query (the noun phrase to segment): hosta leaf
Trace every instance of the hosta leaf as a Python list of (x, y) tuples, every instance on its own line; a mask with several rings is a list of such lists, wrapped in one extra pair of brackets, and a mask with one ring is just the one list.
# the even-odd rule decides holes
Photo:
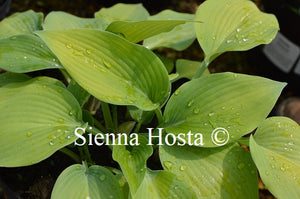
[(250, 144), (251, 154), (255, 163), (257, 166), (261, 177), (264, 183), (276, 198), (300, 198), (300, 127), (296, 122), (288, 118), (282, 117), (273, 117), (267, 119), (260, 125), (255, 134), (255, 135), (250, 138)]
[(185, 183), (177, 179), (175, 175), (165, 171), (154, 171), (147, 169), (146, 164), (147, 160), (153, 152), (152, 146), (147, 145), (148, 141), (145, 137), (139, 136), (139, 145), (135, 146), (115, 145), (113, 148), (113, 159), (118, 162), (129, 185), (131, 194), (134, 199), (146, 198), (151, 198), (157, 199), (170, 197), (173, 198), (196, 198), (194, 193), (187, 188), (191, 188)]
[(139, 122), (143, 124), (147, 124), (151, 122), (155, 114), (155, 112), (153, 111), (144, 111), (137, 108), (133, 106), (128, 106), (129, 113), (132, 118), (137, 122)]
[(0, 38), (7, 37), (12, 35), (21, 34), (31, 33), (36, 30), (40, 30), (42, 29), (43, 15), (42, 13), (37, 13), (31, 10), (24, 12), (16, 13), (6, 18), (2, 21), (0, 23)]
[[(194, 22), (187, 22), (186, 24), (182, 24), (177, 26), (172, 30), (168, 32), (162, 33), (146, 39), (143, 44), (145, 46), (150, 49), (153, 49), (161, 47), (166, 47), (181, 51), (182, 50), (183, 50), (192, 44), (196, 37), (194, 25)], [(171, 10), (165, 10), (153, 16), (149, 16), (149, 20), (193, 20), (195, 16), (194, 14), (179, 13)]]
[(0, 166), (11, 167), (31, 165), (40, 161), (48, 157), (56, 151), (65, 146), (75, 141), (74, 130), (77, 127), (82, 125), (81, 118), (81, 110), (79, 105), (75, 98), (66, 90), (61, 82), (50, 78), (43, 77), (36, 78), (23, 82), (7, 84), (0, 88), (0, 124), (1, 128), (0, 133)]
[(90, 94), (85, 90), (77, 83), (75, 82), (77, 81), (72, 80), (71, 81), (68, 86), (69, 87), (67, 87), (69, 91), (70, 91), (77, 100), (79, 102), (80, 106), (83, 106), (88, 100), (90, 96)]
[(236, 144), (220, 147), (211, 149), (185, 146), (183, 147), (173, 146), (171, 147), (166, 145), (160, 146), (160, 157), (163, 167), (168, 171), (175, 174), (181, 180), (192, 186), (193, 191), (197, 194), (197, 198), (217, 199), (220, 198), (246, 198), (253, 199), (258, 198), (258, 178), (256, 168), (249, 153)]
[(0, 39), (0, 68), (9, 71), (19, 73), (23, 73), (28, 72), (45, 69), (56, 68), (63, 68), (57, 58), (40, 38), (34, 35), (30, 34), (21, 34), (19, 35), (13, 36), (4, 39)]
[(76, 82), (94, 96), (101, 100), (112, 104), (123, 105), (133, 105), (143, 110), (152, 110), (158, 107), (165, 102), (168, 97), (170, 89), (170, 84), (166, 70), (159, 58), (149, 50), (141, 46), (133, 44), (111, 33), (97, 30), (85, 29), (75, 29), (77, 30), (54, 31), (48, 31), (38, 32), (38, 35), (46, 42), (49, 47), (57, 56), (65, 68)]
[(68, 167), (61, 173), (57, 180), (55, 184), (51, 195), (51, 199), (71, 198), (74, 199), (89, 199), (87, 198), (96, 199), (105, 199), (110, 198), (125, 199), (122, 188), (117, 177), (111, 173), (108, 169), (97, 165), (94, 165), (88, 168), (84, 165), (77, 164)]
[(119, 3), (109, 8), (102, 8), (97, 12), (95, 13), (95, 17), (98, 18), (102, 18), (106, 20), (107, 20), (107, 25), (112, 22), (115, 21), (141, 21), (146, 20), (149, 16), (149, 15), (148, 11), (144, 8), (142, 4), (127, 4)]
[[(153, 151), (152, 146), (148, 145), (147, 144), (147, 139), (141, 136), (138, 136), (138, 140), (140, 144), (139, 146), (121, 145), (115, 145), (113, 148), (113, 159), (118, 162), (124, 175), (126, 178), (130, 188), (131, 193), (133, 196), (136, 192), (139, 186), (142, 182), (145, 176), (147, 171), (146, 162), (147, 160), (151, 155)], [(124, 139), (121, 140), (124, 141)]]
[(209, 0), (200, 5), (196, 14), (195, 20), (203, 22), (203, 23), (195, 23), (196, 32), (198, 40), (206, 56), (206, 61), (211, 62), (216, 57), (226, 51), (241, 51), (250, 49), (258, 45), (270, 43), (279, 29), (279, 26), (275, 16), (273, 15), (262, 13), (253, 2), (246, 0)]
[(134, 42), (132, 43), (137, 43), (145, 39), (161, 33), (170, 31), (175, 27), (181, 24), (183, 24), (187, 22), (183, 20), (159, 20), (161, 21), (152, 20), (154, 21), (148, 20), (145, 21), (133, 22), (117, 21), (113, 22), (108, 26), (106, 30), (115, 33), (120, 34), (129, 41)]
[(27, 81), (28, 80), (32, 78), (24, 74), (13, 73), (7, 72), (5, 73), (0, 74), (0, 87), (1, 87), (7, 84), (12, 83)]
[(176, 198), (197, 199), (196, 194), (191, 190), (191, 186), (186, 183), (182, 182), (181, 179), (177, 179), (176, 175), (166, 171), (153, 171), (148, 169), (142, 182), (134, 197), (132, 198), (137, 199), (151, 199)]
[[(177, 135), (181, 133), (186, 134), (185, 141), (191, 140), (194, 145), (196, 132), (203, 134), (203, 147), (213, 147), (235, 141), (242, 136), (254, 130), (267, 116), (273, 107), (285, 84), (260, 77), (230, 73), (220, 73), (205, 76), (191, 81), (182, 85), (171, 97), (166, 106), (164, 114), (164, 123), (162, 125), (168, 133), (173, 133)], [(190, 130), (195, 135), (190, 138), (187, 134)]]
[(69, 29), (88, 28), (104, 30), (105, 30), (105, 23), (103, 19), (95, 18), (81, 18), (70, 14), (65, 12), (57, 11), (53, 11), (48, 14), (45, 19), (43, 26), (44, 30), (65, 30)]
[[(184, 59), (178, 59), (176, 62), (176, 72), (178, 75), (179, 76), (175, 79), (185, 78), (192, 79), (194, 76), (199, 67), (204, 67), (201, 64), (201, 62), (188, 60)], [(209, 73), (208, 69), (206, 69), (202, 76), (208, 75)]]

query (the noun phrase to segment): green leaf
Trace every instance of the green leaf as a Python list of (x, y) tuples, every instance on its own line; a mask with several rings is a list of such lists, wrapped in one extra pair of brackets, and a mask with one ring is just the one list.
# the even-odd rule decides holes
[(144, 111), (133, 106), (128, 106), (129, 113), (132, 118), (137, 122), (139, 122), (145, 125), (146, 124), (150, 123), (152, 120), (155, 114), (155, 112), (153, 111)]
[(249, 153), (236, 144), (215, 148), (203, 148), (184, 146), (185, 147), (175, 146), (170, 147), (166, 145), (160, 146), (160, 157), (163, 167), (168, 171), (175, 174), (177, 178), (191, 185), (194, 192), (197, 193), (197, 198), (217, 199), (226, 198), (247, 198), (251, 199), (258, 198), (258, 178), (256, 168)]
[(145, 39), (161, 33), (164, 32), (168, 32), (178, 25), (186, 23), (186, 21), (182, 20), (159, 20), (161, 21), (152, 20), (154, 21), (148, 20), (144, 21), (133, 22), (117, 21), (113, 22), (107, 27), (106, 31), (109, 31), (115, 33), (120, 34), (129, 41), (134, 42), (132, 43), (137, 43)]
[(146, 161), (151, 155), (153, 151), (152, 146), (147, 145), (147, 139), (139, 135), (139, 144), (141, 145), (135, 146), (115, 145), (113, 148), (113, 159), (118, 162), (120, 166), (129, 185), (132, 198), (137, 199), (143, 198), (148, 199), (157, 199), (170, 197), (173, 198), (196, 198), (194, 193), (190, 191), (190, 187), (185, 183), (177, 179), (175, 175), (170, 173), (166, 171), (152, 171), (146, 167)]
[(79, 105), (75, 98), (65, 89), (62, 83), (52, 78), (39, 77), (23, 82), (13, 83), (7, 84), (0, 88), (0, 124), (1, 128), (0, 133), (0, 166), (11, 167), (31, 165), (45, 159), (61, 148), (75, 141), (74, 130), (77, 127), (82, 125), (81, 118), (81, 110)]
[(13, 36), (4, 39), (0, 39), (0, 68), (9, 71), (17, 73), (23, 73), (28, 72), (45, 69), (56, 68), (62, 68), (61, 64), (57, 58), (40, 38), (34, 35), (30, 34), (21, 34), (19, 35)]
[[(126, 178), (129, 185), (131, 194), (134, 195), (136, 192), (139, 186), (142, 182), (146, 174), (147, 170), (146, 163), (147, 159), (151, 156), (153, 151), (152, 146), (148, 145), (147, 144), (147, 139), (141, 136), (138, 136), (138, 140), (140, 145), (137, 146), (133, 145), (134, 146), (128, 145), (115, 145), (113, 148), (113, 159), (118, 162), (124, 175)], [(123, 144), (124, 143), (124, 139), (122, 139)]]
[(105, 30), (105, 23), (103, 19), (95, 18), (81, 18), (62, 11), (51, 11), (46, 17), (43, 26), (44, 30), (65, 30), (70, 29), (87, 28)]
[[(166, 47), (174, 49), (180, 51), (185, 49), (192, 44), (196, 37), (194, 25), (194, 22), (187, 22), (186, 24), (182, 24), (177, 26), (172, 30), (168, 32), (162, 33), (146, 39), (143, 44), (146, 47), (150, 49), (155, 49), (161, 47)], [(149, 20), (193, 20), (195, 16), (194, 14), (189, 14), (176, 12), (171, 10), (165, 10), (153, 16), (149, 17)]]
[(67, 88), (68, 88), (68, 89), (73, 95), (77, 100), (79, 103), (81, 107), (87, 102), (90, 96), (90, 94), (85, 90), (77, 83), (76, 82), (76, 81), (72, 79)]
[(141, 46), (133, 44), (111, 33), (97, 30), (85, 29), (75, 29), (77, 30), (53, 31), (45, 31), (37, 33), (47, 44), (51, 50), (55, 53), (65, 68), (76, 82), (90, 93), (99, 99), (105, 102), (118, 105), (133, 105), (143, 110), (151, 110), (155, 109), (164, 103), (169, 95), (170, 89), (170, 85), (167, 72), (159, 58), (149, 50)]
[(272, 117), (264, 121), (258, 128), (254, 136), (251, 136), (250, 143), (251, 154), (255, 163), (258, 168), (261, 177), (264, 183), (273, 195), (277, 198), (300, 198), (300, 127), (296, 122), (288, 118), (282, 117)]
[(7, 85), (5, 84), (20, 82), (26, 81), (32, 78), (24, 74), (13, 73), (7, 72), (5, 73), (0, 74), (0, 87)]
[(158, 54), (155, 54), (158, 56), (165, 66), (169, 74), (170, 73), (171, 73), (174, 67), (174, 65), (173, 60), (162, 55)]
[(107, 20), (107, 25), (114, 21), (141, 21), (145, 20), (149, 17), (149, 13), (148, 12), (143, 6), (141, 3), (137, 4), (127, 4), (119, 3), (109, 8), (101, 8), (100, 11), (96, 12), (95, 15), (96, 18), (102, 18), (106, 20)]
[(31, 10), (28, 10), (30, 11), (16, 13), (6, 18), (0, 22), (0, 38), (7, 37), (18, 34), (22, 34), (31, 33), (36, 30), (42, 30), (43, 15), (44, 14), (39, 12), (37, 13)]
[(196, 194), (192, 191), (191, 190), (191, 186), (185, 183), (180, 180), (173, 174), (169, 172), (165, 171), (153, 171), (148, 169), (144, 178), (141, 184), (134, 197), (132, 198), (137, 199), (157, 199), (172, 198), (193, 199), (197, 199)]
[[(175, 79), (185, 78), (192, 79), (194, 76), (199, 67), (203, 67), (204, 66), (200, 64), (203, 62), (194, 61), (183, 59), (178, 59), (176, 62), (176, 72), (178, 75), (179, 76)], [(206, 69), (202, 76), (206, 76), (206, 75), (210, 74), (208, 70), (209, 69)]]
[(278, 23), (274, 15), (262, 13), (253, 2), (246, 0), (208, 0), (200, 5), (196, 14), (195, 20), (203, 22), (203, 23), (195, 23), (196, 32), (198, 40), (206, 56), (205, 60), (209, 63), (219, 55), (227, 51), (241, 51), (250, 49), (258, 45), (270, 43), (274, 38), (279, 28)]
[(51, 199), (71, 198), (74, 199), (100, 199), (115, 198), (120, 199), (125, 198), (123, 194), (123, 187), (119, 183), (117, 176), (113, 175), (109, 170), (103, 167), (96, 165), (94, 165), (88, 168), (86, 165), (75, 164), (75, 165), (70, 166), (63, 171), (58, 178), (55, 184), (51, 195)]
[[(190, 140), (192, 144), (201, 145), (196, 133), (201, 133), (203, 136), (202, 140), (204, 147), (214, 147), (235, 141), (244, 135), (253, 131), (267, 116), (273, 107), (285, 84), (260, 77), (233, 73), (218, 73), (192, 80), (184, 84), (176, 90), (168, 102), (165, 109), (164, 116), (164, 124), (161, 125), (169, 133), (173, 133), (177, 135), (181, 133), (185, 134), (186, 143)], [(189, 139), (188, 132), (195, 134)]]

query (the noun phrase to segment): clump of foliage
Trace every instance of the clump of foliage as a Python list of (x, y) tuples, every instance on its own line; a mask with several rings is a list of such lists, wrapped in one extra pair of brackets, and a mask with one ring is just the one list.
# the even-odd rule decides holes
[[(0, 22), (0, 67), (8, 72), (0, 74), (0, 167), (16, 167), (32, 165), (47, 158), (59, 150), (73, 158), (77, 163), (65, 169), (56, 181), (51, 198), (87, 198), (138, 198), (258, 198), (258, 170), (263, 181), (270, 191), (278, 198), (300, 198), (300, 129), (297, 123), (285, 117), (273, 117), (266, 119), (285, 85), (286, 84), (260, 77), (228, 72), (215, 74), (209, 74), (206, 67), (223, 52), (248, 50), (258, 45), (269, 43), (275, 36), (279, 28), (276, 18), (272, 15), (260, 12), (252, 2), (247, 0), (208, 0), (200, 5), (196, 14), (186, 14), (165, 10), (151, 17), (142, 4), (117, 4), (110, 8), (104, 8), (95, 14), (95, 18), (81, 18), (62, 12), (52, 12), (43, 19), (43, 14), (30, 11), (15, 14)], [(204, 61), (176, 60), (176, 69), (166, 58), (157, 55), (151, 51), (161, 47), (171, 48), (180, 51), (186, 49), (197, 38), (205, 54)], [(114, 160), (119, 164), (119, 168), (110, 168), (94, 164), (88, 148), (90, 144), (107, 145), (111, 148)], [(23, 73), (51, 68), (58, 69), (66, 77), (67, 87), (60, 80), (43, 76), (33, 78)], [(94, 98), (99, 99), (103, 121), (95, 120), (95, 112), (87, 110), (85, 105), (88, 100)], [(159, 157), (163, 170), (150, 170), (146, 163), (154, 149), (159, 151)], [(124, 122), (119, 122), (118, 107), (125, 105), (131, 118)], [(190, 79), (171, 94), (171, 84), (182, 78)], [(111, 140), (120, 133), (134, 139), (131, 144), (126, 145), (125, 137), (120, 136), (118, 140)], [(141, 129), (142, 125), (150, 125), (151, 121), (157, 121), (157, 129), (151, 125), (148, 129)], [(149, 130), (157, 137), (153, 141), (154, 146), (149, 144)], [(239, 144), (250, 145), (250, 152), (243, 149)], [(255, 134), (247, 138), (243, 136), (256, 130)], [(74, 152), (77, 147), (80, 151), (79, 155)], [(112, 145), (112, 141), (124, 143)], [(109, 133), (110, 137), (105, 140), (104, 136)]]

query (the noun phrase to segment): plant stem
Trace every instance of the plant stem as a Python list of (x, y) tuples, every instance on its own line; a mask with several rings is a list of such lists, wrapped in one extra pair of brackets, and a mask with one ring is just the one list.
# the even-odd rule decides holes
[(138, 133), (142, 124), (142, 122), (138, 122), (136, 125), (134, 132), (137, 133)]
[(158, 122), (160, 125), (163, 121), (163, 118), (162, 113), (160, 108), (156, 108), (158, 109), (155, 109), (155, 113), (158, 120)]
[(97, 120), (94, 118), (92, 119), (94, 119), (94, 123), (97, 128), (101, 130), (99, 131), (106, 132), (106, 128)]
[(201, 64), (195, 74), (193, 78), (194, 79), (201, 77), (207, 68), (209, 64), (209, 63), (205, 58), (201, 63)]
[(71, 158), (77, 163), (81, 163), (81, 159), (77, 154), (70, 150), (66, 148), (61, 148), (59, 151), (67, 155)]
[(113, 125), (114, 129), (117, 129), (118, 125), (118, 119), (117, 110), (117, 106), (113, 105), (112, 106), (112, 113)]
[(113, 129), (113, 122), (109, 106), (107, 103), (103, 102), (101, 102), (101, 106), (104, 118), (106, 128), (109, 129)]
[(91, 158), (91, 156), (87, 145), (86, 143), (83, 147), (83, 148), (85, 159), (88, 163), (93, 165), (94, 163)]

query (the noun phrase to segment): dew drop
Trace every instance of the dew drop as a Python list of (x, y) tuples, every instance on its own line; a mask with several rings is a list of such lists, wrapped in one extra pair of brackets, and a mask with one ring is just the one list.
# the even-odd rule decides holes
[(101, 175), (100, 178), (101, 181), (104, 181), (106, 179), (106, 175)]
[(207, 115), (210, 117), (211, 117), (216, 113), (212, 112)]
[(267, 171), (265, 172), (266, 176), (269, 176), (269, 172)]
[(86, 54), (90, 55), (91, 54), (91, 50), (87, 49), (86, 50)]
[(227, 108), (224, 106), (220, 109), (225, 110)]
[(90, 127), (87, 128), (90, 130), (92, 130), (94, 128), (90, 126)]
[(67, 139), (70, 139), (72, 137), (69, 135), (68, 134)]
[(211, 38), (214, 40), (216, 40), (216, 37), (214, 36)]
[(49, 143), (50, 146), (53, 146), (54, 145), (54, 141), (52, 139)]
[(110, 63), (105, 60), (103, 60), (103, 65), (104, 63), (105, 67), (109, 68), (108, 69), (112, 67)]
[(70, 110), (69, 113), (70, 117), (71, 116), (75, 115), (75, 111), (74, 110)]
[(180, 93), (180, 89), (177, 89), (174, 93), (175, 97), (176, 96)]
[(164, 161), (163, 163), (165, 167), (169, 170), (172, 168), (173, 164), (172, 162), (168, 161)]
[(81, 170), (81, 166), (77, 166), (76, 169), (77, 170)]
[(177, 185), (175, 185), (174, 188), (176, 190), (180, 187)]
[(241, 30), (242, 29), (238, 28), (237, 27), (236, 32), (240, 32)]
[(186, 165), (181, 165), (179, 169), (180, 171), (184, 171), (187, 167)]
[(26, 60), (28, 57), (26, 56), (22, 57)]
[(193, 105), (194, 101), (192, 99), (190, 102), (189, 100), (188, 107), (191, 107)]
[(192, 111), (196, 114), (199, 114), (200, 113), (200, 109), (198, 108), (196, 108)]
[(294, 144), (294, 142), (292, 141), (288, 143), (288, 145), (293, 146)]
[(27, 134), (27, 137), (31, 137), (32, 136), (32, 132), (29, 131)]
[(64, 119), (63, 118), (60, 118), (57, 120), (59, 124), (60, 122), (61, 124), (64, 123)]
[(71, 43), (66, 43), (66, 48), (71, 49), (73, 47)]
[(239, 171), (240, 170), (244, 168), (245, 166), (245, 164), (243, 163), (239, 163), (238, 166)]
[(231, 39), (229, 39), (225, 42), (229, 44), (230, 43), (234, 40)]

